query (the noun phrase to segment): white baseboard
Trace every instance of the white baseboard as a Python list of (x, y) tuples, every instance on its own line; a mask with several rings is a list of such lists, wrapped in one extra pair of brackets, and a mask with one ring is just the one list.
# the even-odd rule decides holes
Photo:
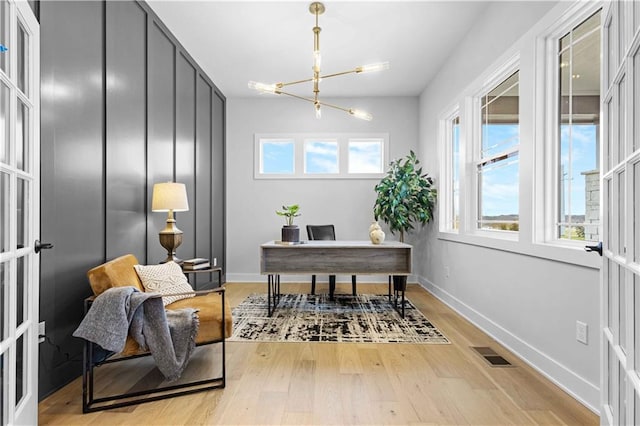
[(419, 284), (433, 295), (516, 355), (548, 379), (557, 385), (593, 412), (599, 415), (600, 393), (599, 387), (591, 383), (571, 370), (529, 344), (461, 301), (446, 291), (421, 276), (417, 278)]

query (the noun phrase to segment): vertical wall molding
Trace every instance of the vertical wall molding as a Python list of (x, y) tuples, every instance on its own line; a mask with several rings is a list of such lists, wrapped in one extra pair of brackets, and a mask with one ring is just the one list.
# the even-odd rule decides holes
[[(154, 264), (166, 258), (166, 252), (159, 244), (158, 233), (165, 226), (166, 214), (150, 212), (153, 183), (171, 180), (184, 181), (188, 186), (190, 211), (177, 214), (178, 225), (185, 233), (178, 255), (183, 258), (196, 256), (214, 258), (224, 267), (225, 246), (218, 243), (225, 228), (224, 215), (226, 201), (222, 195), (213, 203), (213, 194), (224, 194), (224, 174), (212, 173), (214, 152), (224, 152), (224, 131), (225, 97), (145, 2), (133, 0), (95, 2), (90, 0), (73, 2), (42, 2), (40, 13), (43, 53), (41, 63), (43, 88), (41, 134), (42, 153), (42, 238), (55, 243), (55, 249), (41, 258), (41, 320), (46, 321), (48, 342), (40, 346), (40, 399), (81, 374), (81, 341), (70, 336), (81, 320), (84, 298), (91, 294), (85, 273), (92, 267), (123, 254), (134, 253), (141, 263)], [(208, 274), (198, 274), (200, 286), (215, 278)], [(199, 102), (202, 91), (206, 100)]]

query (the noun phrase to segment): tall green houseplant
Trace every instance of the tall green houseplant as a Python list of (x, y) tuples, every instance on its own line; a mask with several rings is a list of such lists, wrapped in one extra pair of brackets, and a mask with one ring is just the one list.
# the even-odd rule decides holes
[(403, 158), (392, 161), (386, 175), (375, 187), (377, 197), (374, 207), (374, 216), (376, 220), (381, 220), (386, 223), (393, 234), (400, 232), (400, 241), (404, 242), (404, 234), (414, 228), (413, 224), (419, 222), (422, 226), (432, 220), (438, 191), (433, 186), (433, 179), (423, 172), (419, 161), (414, 152), (410, 150), (410, 154)]

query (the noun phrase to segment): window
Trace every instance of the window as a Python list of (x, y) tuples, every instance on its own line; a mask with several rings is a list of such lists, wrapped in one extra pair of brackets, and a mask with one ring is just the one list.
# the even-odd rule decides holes
[(460, 115), (458, 105), (452, 111), (444, 116), (440, 121), (440, 150), (442, 154), (441, 161), (441, 174), (439, 198), (440, 214), (440, 231), (447, 232), (459, 232), (460, 228)]
[(475, 164), (477, 176), (477, 229), (519, 231), (519, 163), (518, 159), (520, 139), (519, 132), (519, 72), (516, 71), (480, 97), (480, 127), (479, 148)]
[(338, 173), (339, 169), (338, 156), (338, 142), (334, 139), (310, 139), (304, 141), (304, 170), (305, 174), (333, 174)]
[(295, 152), (294, 139), (272, 139), (266, 138), (259, 140), (260, 162), (260, 174), (271, 175), (292, 175), (295, 171), (294, 156)]
[(379, 178), (383, 175), (388, 156), (388, 134), (334, 134), (328, 135), (306, 134), (256, 134), (255, 139), (255, 160), (254, 175), (255, 179), (291, 178), (295, 179), (314, 178), (358, 178), (362, 179)]
[(557, 203), (553, 238), (561, 240), (599, 241), (599, 155), (600, 66), (600, 12), (598, 11), (562, 36), (556, 43), (558, 87), (557, 93), (558, 113), (556, 120), (557, 136), (557, 176), (555, 188)]

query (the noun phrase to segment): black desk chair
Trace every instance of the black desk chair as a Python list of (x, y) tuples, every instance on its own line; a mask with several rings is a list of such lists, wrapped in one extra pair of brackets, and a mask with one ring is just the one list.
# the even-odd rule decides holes
[[(334, 225), (307, 225), (306, 227), (309, 240), (335, 240), (335, 232)], [(329, 275), (330, 293), (330, 298), (333, 299), (333, 293), (334, 295), (336, 275)], [(352, 294), (356, 296), (356, 276), (352, 274)], [(315, 294), (316, 275), (312, 275), (312, 281), (311, 294)]]

